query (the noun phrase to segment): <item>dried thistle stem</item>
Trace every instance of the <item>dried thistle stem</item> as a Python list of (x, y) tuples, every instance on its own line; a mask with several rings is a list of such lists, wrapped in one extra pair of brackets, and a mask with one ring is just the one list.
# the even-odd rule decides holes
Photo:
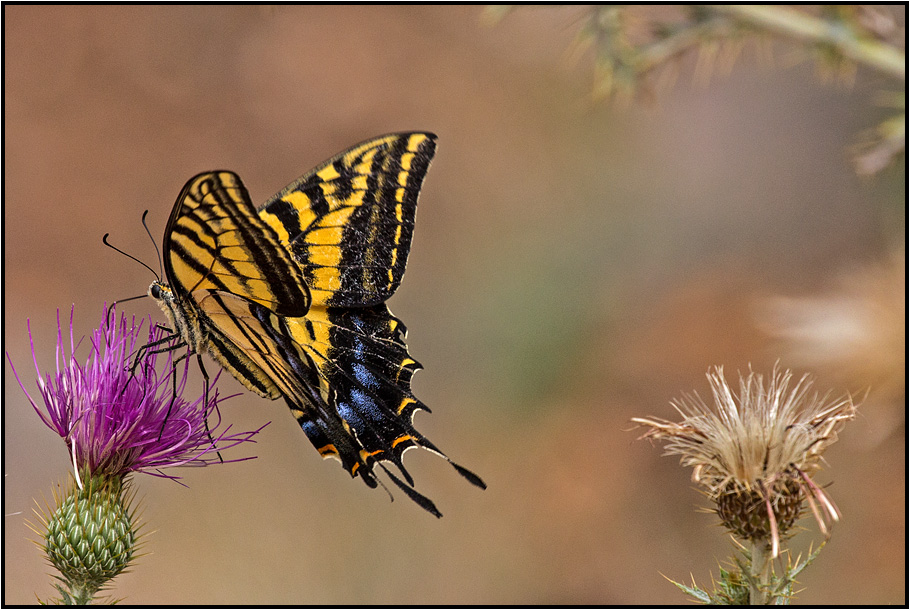
[(770, 604), (771, 580), (771, 546), (768, 539), (759, 539), (752, 542), (751, 553), (751, 570), (749, 582), (750, 590), (750, 605), (766, 605)]
[(867, 37), (858, 36), (844, 26), (821, 19), (800, 11), (780, 6), (744, 4), (714, 6), (713, 10), (726, 13), (740, 21), (785, 36), (818, 44), (830, 45), (846, 57), (899, 79), (905, 79), (905, 53), (889, 44)]

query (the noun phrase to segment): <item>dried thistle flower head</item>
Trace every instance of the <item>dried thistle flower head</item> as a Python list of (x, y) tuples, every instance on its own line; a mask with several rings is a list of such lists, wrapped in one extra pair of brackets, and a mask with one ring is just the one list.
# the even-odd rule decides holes
[(834, 401), (810, 392), (811, 382), (806, 374), (791, 386), (792, 373), (775, 368), (769, 380), (751, 371), (740, 379), (739, 394), (732, 391), (725, 380), (721, 366), (708, 375), (714, 400), (713, 410), (697, 395), (686, 395), (670, 403), (684, 419), (678, 423), (656, 418), (633, 418), (634, 422), (649, 428), (642, 437), (665, 440), (665, 455), (681, 455), (681, 465), (693, 467), (693, 481), (705, 488), (725, 526), (740, 538), (752, 541), (769, 540), (775, 557), (779, 554), (780, 542), (799, 518), (804, 497), (826, 537), (829, 523), (839, 519), (837, 508), (810, 476), (821, 468), (822, 454), (837, 438), (837, 433), (847, 421), (855, 417), (855, 406), (850, 396)]

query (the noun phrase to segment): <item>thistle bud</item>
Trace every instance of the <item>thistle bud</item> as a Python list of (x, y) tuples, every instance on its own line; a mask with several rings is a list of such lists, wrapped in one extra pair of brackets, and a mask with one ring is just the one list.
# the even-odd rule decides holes
[(97, 476), (89, 479), (81, 490), (75, 485), (62, 499), (54, 513), (48, 518), (44, 549), (49, 561), (60, 573), (76, 603), (81, 595), (89, 599), (109, 581), (126, 569), (134, 554), (136, 538), (132, 513), (129, 508), (130, 496), (121, 478)]

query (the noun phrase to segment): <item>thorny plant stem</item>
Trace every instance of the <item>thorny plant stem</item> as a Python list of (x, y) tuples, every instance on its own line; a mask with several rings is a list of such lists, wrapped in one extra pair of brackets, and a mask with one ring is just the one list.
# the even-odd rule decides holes
[(770, 595), (771, 584), (770, 580), (772, 563), (771, 558), (771, 545), (767, 539), (759, 539), (752, 542), (751, 558), (750, 599), (750, 605), (767, 605), (771, 604)]
[(636, 67), (643, 72), (653, 69), (673, 57), (686, 51), (697, 44), (705, 38), (721, 36), (721, 32), (729, 31), (729, 21), (717, 16), (712, 20), (683, 29), (664, 39), (653, 42), (642, 48), (640, 54), (636, 59)]
[(82, 585), (82, 586), (68, 582), (66, 587), (68, 590), (69, 600), (64, 600), (65, 605), (90, 605), (92, 602), (97, 589), (94, 587)]
[(873, 68), (902, 80), (905, 78), (905, 53), (886, 43), (871, 38), (861, 37), (844, 25), (824, 20), (799, 11), (779, 6), (744, 4), (715, 6), (714, 9), (728, 14), (741, 21), (789, 37), (832, 46), (845, 56), (857, 62)]

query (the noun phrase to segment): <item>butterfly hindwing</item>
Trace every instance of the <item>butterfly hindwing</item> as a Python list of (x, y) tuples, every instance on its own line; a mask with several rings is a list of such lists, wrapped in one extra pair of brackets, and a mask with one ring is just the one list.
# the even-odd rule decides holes
[(349, 307), (374, 305), (385, 301), (400, 285), (411, 244), (418, 193), (435, 152), (435, 135), (427, 133), (403, 133), (378, 137), (356, 146), (324, 163), (283, 189), (260, 208), (260, 215), (277, 233), (281, 242), (299, 263), (308, 283), (314, 304)]
[[(257, 303), (232, 295), (211, 291), (200, 296), (200, 306), (206, 318), (214, 323), (210, 331), (216, 344), (232, 344), (243, 348), (253, 370), (262, 371), (287, 401), (292, 413), (321, 456), (337, 458), (352, 476), (359, 476), (371, 487), (378, 486), (373, 467), (380, 462), (392, 462), (412, 488), (414, 482), (401, 460), (406, 449), (419, 445), (446, 457), (412, 426), (413, 414), (419, 409), (429, 410), (410, 392), (410, 378), (420, 365), (409, 356), (403, 338), (403, 325), (389, 313), (385, 305), (356, 309), (314, 307), (305, 317), (291, 318), (277, 315)], [(403, 489), (417, 502), (434, 514), (439, 514), (432, 502), (412, 489)], [(386, 471), (398, 483), (397, 477)]]

